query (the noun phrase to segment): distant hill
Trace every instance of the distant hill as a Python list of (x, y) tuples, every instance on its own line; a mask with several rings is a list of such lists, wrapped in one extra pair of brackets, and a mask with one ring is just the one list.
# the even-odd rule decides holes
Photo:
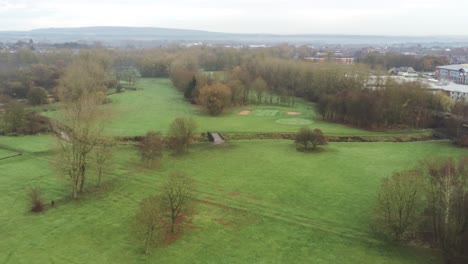
[(49, 42), (98, 41), (113, 44), (132, 41), (152, 41), (170, 43), (180, 43), (201, 42), (231, 44), (239, 43), (254, 44), (275, 44), (280, 43), (303, 44), (342, 44), (346, 45), (412, 43), (449, 43), (452, 45), (468, 45), (468, 36), (462, 37), (452, 37), (436, 36), (420, 37), (398, 36), (376, 36), (342, 35), (310, 34), (296, 35), (252, 34), (238, 34), (204, 31), (198, 30), (175, 29), (151, 27), (111, 27), (103, 26), (101, 27), (61, 28), (52, 28), (36, 29), (29, 31), (0, 31), (0, 41), (11, 41), (32, 39), (37, 42)]
[(92, 27), (70, 28), (54, 28), (36, 29), (29, 31), (30, 34), (37, 35), (64, 35), (87, 36), (117, 36), (126, 37), (130, 36), (135, 37), (144, 37), (177, 36), (191, 36), (208, 35), (212, 35), (223, 34), (205, 31), (197, 30), (173, 29), (166, 28), (144, 27), (122, 27), (102, 26), (100, 27)]

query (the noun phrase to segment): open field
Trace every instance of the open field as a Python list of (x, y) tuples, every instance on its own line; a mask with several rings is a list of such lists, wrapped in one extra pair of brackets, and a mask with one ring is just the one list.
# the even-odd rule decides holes
[[(105, 106), (111, 109), (112, 115), (108, 131), (109, 135), (120, 136), (127, 136), (144, 135), (148, 130), (152, 129), (166, 133), (170, 123), (176, 117), (192, 117), (197, 123), (199, 132), (215, 131), (222, 132), (296, 132), (301, 125), (309, 125), (314, 128), (319, 128), (327, 134), (334, 135), (380, 135), (400, 133), (401, 132), (379, 133), (371, 132), (333, 123), (323, 122), (316, 115), (311, 104), (298, 99), (295, 107), (259, 105), (250, 105), (243, 107), (228, 108), (221, 116), (213, 117), (203, 112), (200, 107), (187, 103), (182, 96), (172, 85), (169, 79), (141, 79), (137, 85), (141, 90), (122, 93), (109, 96), (113, 103)], [(46, 112), (47, 116), (56, 117), (59, 112)], [(402, 131), (403, 134), (416, 133), (420, 131)], [(287, 112), (297, 112), (302, 114), (291, 115)], [(249, 110), (248, 114), (239, 114), (245, 110)]]
[[(308, 154), (297, 152), (291, 140), (237, 140), (217, 147), (205, 142), (194, 145), (186, 155), (175, 157), (166, 153), (161, 168), (150, 170), (144, 168), (139, 159), (136, 147), (131, 143), (120, 145), (115, 149), (112, 171), (105, 181), (104, 190), (86, 193), (79, 201), (69, 201), (69, 181), (53, 168), (56, 147), (51, 136), (32, 136), (28, 137), (0, 137), (0, 156), (19, 153), (23, 155), (0, 161), (0, 235), (0, 262), (11, 263), (286, 263), (437, 263), (437, 258), (427, 251), (403, 247), (377, 237), (371, 229), (372, 208), (381, 179), (395, 171), (415, 166), (419, 160), (435, 155), (456, 156), (464, 154), (464, 150), (455, 148), (447, 141), (436, 141), (405, 143), (331, 143), (320, 152)], [(372, 132), (321, 121), (316, 115), (311, 104), (299, 100), (295, 107), (256, 105), (231, 108), (219, 117), (208, 116), (198, 107), (187, 103), (167, 79), (142, 79), (138, 84), (140, 90), (110, 95), (112, 103), (104, 106), (112, 113), (106, 133), (113, 136), (141, 136), (151, 129), (166, 133), (170, 123), (175, 117), (192, 117), (198, 123), (198, 132), (214, 131), (240, 133), (267, 133), (296, 132), (301, 125), (319, 128), (329, 135), (383, 135), (416, 134), (422, 131)], [(178, 170), (194, 177), (196, 184), (196, 209), (183, 234), (177, 241), (154, 250), (151, 256), (142, 255), (142, 242), (135, 238), (130, 227), (138, 204), (144, 197), (157, 193), (166, 176)], [(28, 214), (27, 189), (32, 186), (41, 187), (47, 203), (54, 199), (56, 206), (39, 215)], [(46, 115), (57, 118), (59, 112), (49, 110)], [(88, 184), (93, 185), (97, 181), (90, 177)]]
[[(115, 152), (111, 186), (102, 192), (91, 194), (76, 202), (62, 201), (69, 193), (66, 180), (56, 176), (51, 166), (53, 140), (46, 136), (33, 137), (0, 137), (1, 145), (24, 151), (24, 155), (10, 160), (0, 161), (0, 235), (0, 260), (4, 263), (236, 263), (437, 263), (430, 253), (394, 245), (373, 235), (370, 226), (371, 210), (381, 178), (395, 171), (411, 167), (424, 157), (436, 155), (455, 156), (462, 155), (466, 151), (452, 147), (447, 141), (404, 143), (331, 143), (323, 152), (311, 154), (297, 152), (292, 142), (287, 140), (237, 141), (218, 147), (208, 144), (198, 144), (191, 149), (189, 154), (180, 157), (164, 156), (161, 169), (143, 169), (133, 145), (120, 146)], [(166, 175), (174, 171), (183, 171), (195, 178), (198, 200), (192, 221), (181, 238), (172, 244), (155, 250), (151, 256), (141, 255), (141, 242), (132, 237), (129, 227), (139, 200), (158, 191), (158, 187)], [(27, 213), (26, 191), (29, 186), (40, 186), (47, 200), (56, 199), (58, 206), (38, 216)]]
[(0, 145), (0, 159), (6, 158), (17, 154), (16, 152), (10, 150), (2, 149)]

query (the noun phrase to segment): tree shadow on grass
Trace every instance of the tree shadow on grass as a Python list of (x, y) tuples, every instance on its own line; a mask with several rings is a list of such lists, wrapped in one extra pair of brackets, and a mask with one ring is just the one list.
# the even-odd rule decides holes
[(314, 148), (308, 147), (309, 148), (301, 147), (296, 146), (296, 151), (301, 152), (307, 154), (311, 154), (318, 153), (316, 154), (322, 153), (327, 151), (327, 149), (323, 147), (318, 147)]

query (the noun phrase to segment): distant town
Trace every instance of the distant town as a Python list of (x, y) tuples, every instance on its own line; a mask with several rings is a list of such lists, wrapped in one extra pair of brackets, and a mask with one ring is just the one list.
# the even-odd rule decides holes
[(342, 36), (322, 35), (286, 36), (213, 33), (203, 31), (144, 28), (95, 27), (70, 29), (68, 33), (65, 29), (43, 29), (26, 32), (0, 32), (0, 53), (16, 53), (23, 50), (27, 50), (37, 53), (45, 53), (63, 49), (69, 49), (77, 53), (83, 49), (101, 48), (131, 50), (154, 48), (165, 48), (174, 46), (185, 47), (200, 47), (204, 46), (240, 49), (266, 49), (283, 45), (293, 47), (295, 51), (291, 59), (307, 61), (313, 63), (328, 63), (347, 64), (366, 63), (372, 65), (374, 69), (378, 69), (397, 81), (421, 81), (431, 87), (432, 92), (442, 91), (448, 95), (454, 100), (465, 100), (468, 96), (468, 39), (433, 37), (422, 38), (369, 36)]

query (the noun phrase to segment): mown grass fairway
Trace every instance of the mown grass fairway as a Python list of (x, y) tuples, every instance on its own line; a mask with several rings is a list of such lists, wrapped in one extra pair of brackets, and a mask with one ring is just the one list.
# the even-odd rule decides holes
[[(0, 137), (0, 145), (23, 151), (24, 155), (16, 158), (0, 161), (0, 235), (0, 260), (4, 263), (436, 263), (429, 253), (393, 245), (374, 236), (370, 229), (372, 207), (381, 178), (396, 170), (413, 167), (420, 159), (433, 155), (455, 156), (462, 155), (465, 150), (454, 148), (447, 141), (404, 143), (330, 143), (323, 152), (310, 154), (297, 152), (291, 140), (235, 141), (218, 147), (204, 143), (193, 146), (187, 155), (176, 157), (165, 155), (160, 169), (144, 170), (133, 145), (120, 146), (115, 152), (113, 174), (107, 178), (113, 183), (101, 192), (86, 195), (77, 202), (63, 201), (69, 194), (67, 181), (57, 176), (51, 166), (53, 140), (48, 136), (11, 138)], [(158, 192), (158, 186), (169, 173), (182, 170), (196, 180), (197, 198), (196, 211), (183, 236), (173, 243), (156, 249), (149, 257), (142, 254), (142, 244), (132, 236), (130, 226), (138, 203), (142, 198)], [(26, 190), (29, 186), (41, 186), (47, 201), (56, 200), (57, 206), (40, 215), (27, 214)]]
[[(372, 132), (353, 128), (346, 126), (322, 121), (316, 115), (313, 109), (313, 105), (300, 100), (299, 99), (295, 107), (259, 105), (250, 105), (243, 107), (228, 108), (221, 116), (213, 117), (203, 112), (201, 108), (190, 104), (183, 99), (183, 95), (175, 90), (169, 79), (141, 79), (137, 85), (142, 90), (134, 91), (129, 91), (119, 94), (114, 94), (109, 97), (113, 102), (105, 107), (110, 108), (112, 114), (107, 132), (111, 135), (118, 136), (130, 136), (143, 135), (151, 129), (167, 133), (169, 125), (174, 118), (181, 117), (193, 117), (197, 123), (199, 132), (213, 131), (226, 132), (296, 132), (299, 124), (311, 124), (312, 127), (321, 129), (327, 134), (362, 135), (377, 134)], [(55, 111), (44, 113), (52, 117), (58, 117), (59, 113)], [(251, 114), (245, 115), (238, 114), (244, 110), (250, 110)], [(288, 115), (288, 112), (300, 112), (300, 115)], [(304, 122), (296, 122), (298, 118)], [(412, 133), (408, 130), (403, 133)]]
[[(105, 177), (103, 190), (96, 191), (92, 166), (88, 170), (88, 192), (77, 201), (70, 201), (70, 184), (53, 166), (56, 152), (53, 138), (49, 136), (26, 137), (0, 137), (0, 157), (17, 153), (22, 155), (0, 161), (0, 250), (0, 262), (11, 263), (437, 263), (438, 259), (427, 251), (399, 246), (375, 235), (371, 228), (373, 203), (382, 178), (396, 171), (416, 166), (419, 160), (435, 155), (456, 156), (464, 154), (464, 150), (455, 148), (448, 141), (437, 141), (406, 143), (331, 143), (320, 151), (306, 154), (297, 151), (292, 140), (240, 140), (217, 146), (207, 143), (194, 144), (187, 155), (173, 156), (166, 152), (159, 169), (145, 169), (139, 158), (136, 146), (130, 142), (116, 146), (111, 174)], [(198, 132), (214, 131), (243, 133), (256, 132), (296, 132), (301, 125), (306, 124), (332, 135), (390, 135), (402, 133), (420, 133), (420, 131), (386, 132), (376, 133), (325, 122), (316, 117), (312, 104), (300, 101), (293, 107), (261, 105), (231, 108), (219, 117), (208, 116), (199, 107), (188, 104), (166, 79), (143, 79), (139, 83), (140, 90), (111, 95), (112, 103), (104, 106), (112, 113), (106, 133), (113, 136), (141, 136), (151, 129), (166, 133), (172, 120), (177, 117), (193, 117), (198, 125)], [(148, 256), (143, 254), (142, 242), (135, 238), (131, 228), (138, 203), (147, 196), (158, 193), (160, 185), (171, 172), (183, 172), (193, 177), (196, 183), (195, 211), (188, 221), (182, 236), (174, 242), (157, 248)], [(28, 212), (27, 190), (31, 187), (41, 187), (47, 204), (54, 200), (56, 206), (41, 214), (35, 215)], [(59, 111), (48, 111), (47, 116), (58, 117)]]

